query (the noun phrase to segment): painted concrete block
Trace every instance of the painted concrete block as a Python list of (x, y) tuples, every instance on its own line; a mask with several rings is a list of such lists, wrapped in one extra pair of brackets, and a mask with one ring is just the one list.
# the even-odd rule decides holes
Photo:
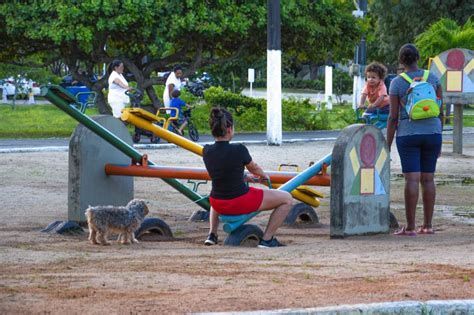
[(341, 238), (352, 235), (359, 235), (389, 232), (390, 188), (390, 160), (389, 151), (384, 136), (378, 128), (368, 125), (356, 124), (345, 128), (338, 137), (332, 152), (331, 175), (331, 198), (330, 202), (331, 214), (330, 238)]

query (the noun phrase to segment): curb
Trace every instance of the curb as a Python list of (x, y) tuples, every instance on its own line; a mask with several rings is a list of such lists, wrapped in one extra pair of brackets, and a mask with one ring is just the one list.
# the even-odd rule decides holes
[[(21, 153), (44, 152), (67, 152), (70, 148), (67, 146), (48, 146), (46, 147), (30, 147), (14, 148), (0, 149), (0, 154), (5, 153)], [(166, 149), (179, 147), (177, 145), (168, 143), (162, 144), (136, 144), (132, 146), (136, 149)], [(298, 139), (291, 139), (283, 140), (283, 143), (302, 143), (307, 142), (330, 141), (334, 141), (338, 138), (334, 137), (327, 138), (320, 138)], [(252, 144), (267, 144), (267, 140), (245, 140), (241, 141), (232, 141), (232, 143), (238, 143), (247, 145)], [(199, 142), (200, 146), (201, 145), (211, 144), (215, 142)]]
[(426, 315), (431, 314), (435, 315), (440, 314), (451, 314), (474, 315), (474, 300), (432, 300), (427, 302), (413, 301), (392, 302), (365, 304), (345, 305), (324, 307), (300, 309), (265, 310), (242, 312), (227, 312), (205, 313), (192, 313), (200, 315), (208, 314), (217, 315), (229, 315), (233, 314), (238, 315), (268, 315), (272, 314), (307, 315), (311, 314), (318, 315), (354, 315), (358, 314), (363, 315), (384, 315), (395, 314)]

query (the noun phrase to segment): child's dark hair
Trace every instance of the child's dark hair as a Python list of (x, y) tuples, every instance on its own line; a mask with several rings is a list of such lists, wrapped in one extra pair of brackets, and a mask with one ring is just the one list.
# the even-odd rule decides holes
[(182, 66), (180, 65), (176, 65), (175, 67), (174, 65), (173, 72), (175, 72), (179, 70), (183, 71), (182, 70)]
[(109, 75), (111, 74), (113, 70), (115, 70), (116, 67), (120, 66), (121, 63), (122, 65), (122, 61), (118, 59), (116, 59), (112, 61), (109, 65), (107, 71)]
[(382, 64), (378, 62), (372, 62), (366, 67), (365, 72), (366, 76), (368, 72), (370, 72), (377, 73), (380, 79), (383, 80), (384, 80), (387, 74), (387, 68)]
[(171, 94), (173, 98), (175, 98), (179, 97), (181, 93), (180, 94), (180, 90), (175, 89)]
[(420, 57), (419, 53), (415, 45), (411, 44), (405, 44), (400, 48), (399, 55), (399, 63), (404, 66), (408, 66), (412, 65), (417, 62)]
[(209, 123), (210, 127), (213, 137), (222, 137), (226, 135), (226, 129), (233, 126), (233, 118), (231, 113), (224, 108), (216, 107), (211, 109)]

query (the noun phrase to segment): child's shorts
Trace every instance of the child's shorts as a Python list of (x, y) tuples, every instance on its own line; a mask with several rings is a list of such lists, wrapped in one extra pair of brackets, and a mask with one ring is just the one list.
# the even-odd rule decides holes
[(231, 199), (218, 199), (210, 197), (209, 200), (211, 205), (214, 210), (220, 214), (225, 215), (238, 215), (251, 213), (257, 211), (262, 203), (264, 193), (262, 189), (257, 188), (253, 187), (249, 187), (249, 191), (245, 194), (241, 196)]
[(442, 134), (424, 134), (422, 135), (414, 135), (397, 137), (396, 140), (397, 147), (401, 161), (403, 173), (417, 172), (434, 173), (436, 169), (436, 164), (441, 150), (442, 140)]

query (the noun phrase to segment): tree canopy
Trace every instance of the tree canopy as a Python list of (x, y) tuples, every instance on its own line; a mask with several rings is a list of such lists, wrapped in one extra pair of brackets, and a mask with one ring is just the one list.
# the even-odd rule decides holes
[[(85, 83), (99, 93), (106, 84), (106, 77), (94, 83), (89, 81), (87, 75), (79, 73), (80, 68), (91, 74), (96, 64), (107, 63), (116, 58), (121, 59), (136, 81), (139, 88), (145, 89), (156, 105), (159, 101), (151, 86), (160, 82), (152, 73), (162, 71), (177, 63), (185, 65), (189, 74), (201, 66), (213, 64), (225, 64), (242, 57), (248, 60), (265, 56), (266, 46), (266, 22), (267, 14), (266, 1), (256, 0), (243, 1), (221, 0), (207, 1), (187, 0), (101, 0), (66, 1), (48, 0), (39, 2), (17, 2), (0, 4), (0, 35), (7, 40), (0, 42), (0, 62), (7, 62), (33, 54), (41, 54), (45, 61), (62, 60), (68, 67), (75, 79)], [(329, 59), (338, 60), (351, 57), (354, 45), (359, 37), (360, 26), (352, 16), (347, 1), (330, 0), (320, 1), (301, 0), (297, 1), (282, 1), (282, 52), (300, 60), (325, 62)], [(103, 97), (98, 97), (100, 112), (107, 112)]]
[(437, 55), (447, 50), (454, 48), (459, 48), (474, 49), (474, 22), (470, 19), (462, 26), (458, 25), (455, 21), (448, 19), (442, 19), (432, 25), (424, 32), (417, 37), (415, 42), (420, 52), (421, 61), (425, 64), (427, 63), (429, 58)]
[(442, 18), (449, 18), (461, 25), (465, 23), (474, 12), (474, 1), (458, 0), (402, 0), (382, 1), (378, 0), (369, 2), (369, 12), (374, 30), (368, 50), (368, 54), (371, 59), (376, 59), (382, 61), (392, 66), (397, 65), (397, 60), (399, 48), (406, 43), (413, 43), (416, 37), (426, 30), (431, 24)]

